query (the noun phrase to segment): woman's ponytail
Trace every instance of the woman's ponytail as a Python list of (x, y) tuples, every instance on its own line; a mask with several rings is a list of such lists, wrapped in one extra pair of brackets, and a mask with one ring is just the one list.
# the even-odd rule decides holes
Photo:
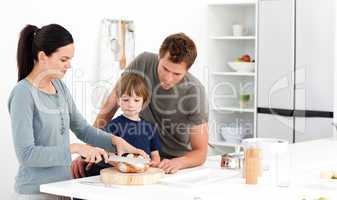
[(33, 25), (27, 25), (21, 32), (18, 44), (17, 53), (17, 57), (18, 77), (18, 81), (19, 81), (25, 78), (32, 70), (34, 66), (33, 44), (34, 36), (36, 34), (37, 29), (39, 28)]
[(17, 55), (18, 79), (19, 81), (27, 77), (33, 69), (35, 62), (38, 62), (38, 53), (41, 51), (45, 53), (48, 57), (55, 52), (59, 48), (73, 43), (73, 38), (69, 31), (60, 25), (56, 24), (50, 24), (40, 28), (32, 25), (28, 25), (21, 31), (19, 40), (18, 44)]

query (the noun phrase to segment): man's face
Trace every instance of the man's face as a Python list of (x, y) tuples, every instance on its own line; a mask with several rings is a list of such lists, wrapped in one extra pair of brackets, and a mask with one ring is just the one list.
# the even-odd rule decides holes
[(170, 89), (179, 83), (184, 77), (187, 72), (187, 67), (186, 63), (182, 62), (177, 64), (169, 60), (169, 53), (167, 52), (165, 56), (159, 60), (158, 71), (158, 75), (160, 83), (161, 88), (168, 90)]

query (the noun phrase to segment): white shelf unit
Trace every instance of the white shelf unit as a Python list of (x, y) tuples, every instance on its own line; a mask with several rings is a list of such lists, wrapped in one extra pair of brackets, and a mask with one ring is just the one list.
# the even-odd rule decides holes
[(257, 38), (254, 36), (212, 36), (211, 39), (216, 40), (254, 40)]
[[(210, 108), (209, 133), (210, 136), (209, 143), (216, 146), (228, 146), (233, 147), (237, 145), (231, 141), (226, 141), (221, 134), (221, 127), (240, 127), (247, 134), (249, 133), (250, 137), (256, 137), (256, 131), (256, 74), (257, 69), (253, 72), (235, 72), (226, 64), (233, 61), (244, 54), (248, 54), (254, 59), (257, 67), (256, 52), (257, 36), (256, 32), (257, 10), (257, 3), (253, 0), (223, 0), (221, 1), (213, 1), (208, 4), (207, 9), (207, 53), (207, 63), (209, 74), (208, 92)], [(232, 34), (232, 24), (241, 24), (244, 28), (244, 35), (239, 37)], [(245, 108), (241, 108), (239, 102), (241, 93), (246, 94), (250, 94), (250, 100), (248, 104)]]
[(211, 108), (211, 110), (216, 111), (223, 111), (234, 112), (245, 113), (243, 112), (249, 113), (253, 113), (255, 112), (254, 108), (245, 108), (229, 107), (219, 107), (215, 108)]
[(223, 146), (232, 147), (236, 147), (240, 146), (240, 144), (225, 142), (213, 141), (209, 141), (210, 144), (214, 146), (218, 146), (223, 147)]
[(255, 76), (255, 73), (251, 72), (212, 72), (212, 75), (219, 76)]
[(209, 0), (207, 1), (209, 6), (216, 6), (233, 5), (253, 5), (255, 4), (257, 0)]

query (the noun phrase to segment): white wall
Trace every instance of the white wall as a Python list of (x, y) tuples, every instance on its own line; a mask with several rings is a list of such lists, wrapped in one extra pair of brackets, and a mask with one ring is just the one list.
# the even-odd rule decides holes
[[(130, 0), (116, 1), (102, 0), (104, 1), (72, 1), (60, 0), (56, 1), (30, 0), (23, 1), (15, 0), (0, 3), (0, 23), (1, 21), (0, 40), (1, 70), (0, 77), (1, 82), (0, 87), (0, 119), (2, 136), (0, 142), (1, 161), (0, 170), (2, 180), (0, 194), (1, 199), (8, 199), (13, 190), (14, 178), (18, 167), (12, 143), (9, 115), (7, 109), (7, 99), (10, 92), (16, 83), (17, 76), (15, 59), (18, 34), (25, 24), (32, 24), (40, 26), (45, 24), (56, 23), (63, 25), (74, 35), (76, 50), (75, 57), (73, 61), (74, 69), (71, 71), (82, 71), (75, 74), (68, 73), (68, 77), (75, 76), (75, 81), (67, 84), (77, 85), (78, 89), (74, 91), (74, 97), (79, 108), (91, 123), (95, 116), (95, 110), (91, 105), (94, 103), (90, 101), (90, 87), (92, 76), (95, 71), (98, 32), (101, 19), (106, 18), (122, 18), (134, 20), (136, 25), (136, 53), (147, 51), (157, 52), (162, 41), (167, 35), (177, 32), (184, 32), (193, 38), (199, 48), (199, 55), (203, 54), (202, 43), (200, 39), (203, 35), (204, 21), (203, 13), (204, 9), (202, 1), (184, 0), (157, 1), (153, 0), (134, 1)], [(191, 70), (195, 74), (202, 79), (202, 55), (198, 60)], [(88, 86), (83, 86), (83, 82), (87, 82)]]
[[(337, 123), (337, 39), (335, 36), (335, 42), (334, 40), (335, 48), (334, 65), (335, 65), (334, 72), (334, 123)], [(337, 35), (337, 20), (335, 20), (335, 35)], [(337, 138), (337, 129), (334, 129), (334, 137)], [(337, 4), (335, 1), (335, 10), (337, 10)], [(337, 16), (335, 12), (335, 19), (337, 19)]]
[[(205, 37), (205, 13), (204, 0), (197, 1), (193, 0), (153, 0), (131, 1), (133, 0), (113, 1), (105, 0), (93, 2), (57, 0), (59, 1), (27, 0), (25, 1), (13, 0), (5, 3), (0, 3), (0, 56), (1, 60), (0, 87), (0, 124), (2, 136), (0, 142), (1, 163), (0, 170), (2, 180), (0, 194), (1, 199), (8, 199), (12, 190), (14, 182), (14, 177), (17, 170), (17, 163), (12, 143), (10, 124), (7, 108), (7, 99), (10, 92), (16, 83), (16, 61), (15, 61), (17, 41), (19, 32), (26, 23), (34, 24), (39, 26), (51, 23), (58, 23), (63, 25), (70, 30), (74, 37), (76, 48), (76, 53), (73, 63), (74, 67), (73, 71), (80, 71), (83, 73), (75, 74), (69, 73), (68, 78), (73, 76), (75, 79), (69, 86), (75, 85), (74, 95), (77, 105), (91, 123), (95, 116), (96, 111), (92, 106), (90, 90), (92, 77), (95, 71), (96, 58), (97, 54), (97, 40), (100, 20), (103, 18), (124, 18), (134, 20), (136, 25), (136, 54), (145, 51), (150, 51), (157, 52), (160, 44), (166, 35), (176, 32), (184, 32), (191, 36), (197, 44), (199, 52), (198, 60), (191, 70), (195, 74), (202, 80), (205, 80), (204, 73), (204, 59), (205, 49), (203, 44)], [(335, 105), (337, 105), (337, 87), (335, 87)], [(337, 77), (337, 70), (335, 70), (335, 77)], [(337, 106), (335, 106), (335, 113), (337, 113)], [(84, 88), (83, 83), (87, 83)]]

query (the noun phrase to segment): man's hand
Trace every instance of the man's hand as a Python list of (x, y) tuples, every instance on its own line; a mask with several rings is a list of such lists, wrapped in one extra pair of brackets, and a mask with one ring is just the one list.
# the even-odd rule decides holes
[(178, 161), (180, 160), (174, 159), (166, 159), (162, 160), (158, 166), (161, 169), (166, 173), (170, 173), (171, 174), (175, 173), (182, 168), (182, 166), (180, 162)]
[(190, 130), (191, 138), (191, 144), (192, 150), (188, 152), (183, 156), (179, 157), (169, 160), (165, 159), (160, 163), (158, 167), (162, 169), (167, 173), (174, 173), (181, 169), (189, 168), (191, 167), (195, 167), (201, 165), (205, 162), (207, 156), (208, 132), (208, 124), (204, 123), (191, 128)]

